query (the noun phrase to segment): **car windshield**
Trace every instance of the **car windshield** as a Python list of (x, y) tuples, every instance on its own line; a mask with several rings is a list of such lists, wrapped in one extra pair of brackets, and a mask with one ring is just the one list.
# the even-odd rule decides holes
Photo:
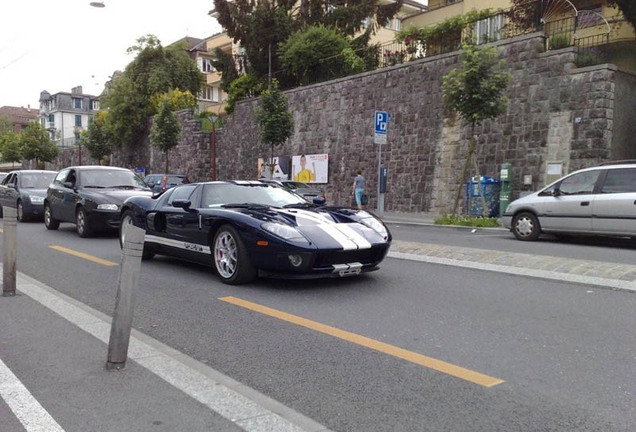
[(147, 186), (134, 174), (130, 171), (126, 170), (119, 170), (98, 169), (94, 170), (84, 170), (80, 171), (80, 184), (86, 188), (138, 188), (147, 189)]
[(53, 181), (55, 177), (56, 173), (22, 173), (20, 177), (20, 186), (23, 188), (42, 189), (46, 189)]
[(267, 206), (280, 207), (297, 204), (308, 203), (303, 198), (284, 189), (278, 186), (267, 184), (261, 184), (247, 183), (243, 184), (226, 183), (222, 184), (211, 184), (205, 185), (202, 206), (208, 208), (232, 205), (263, 205)]
[(305, 188), (311, 188), (313, 187), (305, 183), (294, 181), (286, 181), (285, 184), (286, 185), (292, 189)]

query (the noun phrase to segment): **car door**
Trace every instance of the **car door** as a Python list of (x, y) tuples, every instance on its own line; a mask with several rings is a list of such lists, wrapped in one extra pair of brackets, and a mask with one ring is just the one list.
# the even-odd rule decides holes
[(74, 186), (70, 187), (66, 183), (70, 183), (75, 186), (76, 180), (76, 171), (73, 169), (66, 169), (59, 172), (54, 181), (47, 192), (47, 197), (53, 218), (63, 221), (75, 222), (75, 206), (79, 198)]
[(554, 196), (547, 196), (541, 207), (541, 213), (539, 218), (541, 226), (544, 231), (572, 232), (592, 232), (592, 209), (599, 177), (602, 169), (579, 172), (566, 177), (554, 186)]
[(13, 201), (11, 200), (12, 191), (16, 192), (14, 188), (16, 184), (16, 173), (11, 173), (6, 177), (4, 178), (0, 184), (0, 204), (4, 207), (13, 205), (12, 204)]
[[(171, 194), (164, 204), (161, 208), (159, 217), (165, 222), (165, 231), (164, 236), (167, 241), (163, 243), (167, 247), (171, 249), (170, 253), (175, 254), (184, 258), (198, 261), (202, 260), (201, 254), (205, 254), (209, 255), (209, 244), (207, 244), (207, 239), (202, 239), (199, 220), (201, 215), (196, 208), (200, 203), (200, 191), (196, 193), (197, 185), (183, 185), (185, 186), (175, 187)], [(178, 200), (191, 200), (191, 206), (189, 210), (182, 208), (173, 206), (173, 203)]]
[(636, 235), (636, 167), (631, 168), (619, 168), (607, 169), (597, 196), (593, 204), (593, 231), (603, 234), (632, 235)]

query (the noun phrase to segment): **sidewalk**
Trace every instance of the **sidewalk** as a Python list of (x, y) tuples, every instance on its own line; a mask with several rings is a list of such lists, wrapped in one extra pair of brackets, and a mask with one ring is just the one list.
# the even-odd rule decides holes
[(235, 432), (244, 431), (265, 432), (328, 431), (324, 427), (275, 401), (136, 331), (132, 332), (127, 367), (120, 371), (107, 371), (105, 367), (110, 326), (110, 318), (22, 274), (18, 274), (17, 296), (0, 298), (0, 430), (4, 432), (43, 431), (47, 432), (70, 431), (202, 431)]

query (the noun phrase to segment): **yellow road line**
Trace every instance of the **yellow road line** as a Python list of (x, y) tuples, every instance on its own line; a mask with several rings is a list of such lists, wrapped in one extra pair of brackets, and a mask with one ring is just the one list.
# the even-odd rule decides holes
[(503, 380), (445, 362), (391, 345), (356, 334), (287, 313), (234, 297), (230, 296), (219, 298), (219, 300), (226, 302), (285, 321), (317, 331), (343, 340), (390, 355), (473, 383), (486, 387), (491, 387), (503, 383)]
[(102, 259), (98, 257), (70, 249), (61, 246), (53, 245), (48, 246), (52, 249), (72, 255), (83, 259), (103, 265), (108, 266), (116, 266), (119, 264), (114, 262)]

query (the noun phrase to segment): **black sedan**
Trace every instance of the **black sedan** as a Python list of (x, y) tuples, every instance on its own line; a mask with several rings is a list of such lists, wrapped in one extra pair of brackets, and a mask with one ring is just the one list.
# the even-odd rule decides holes
[(17, 209), (17, 217), (18, 221), (23, 222), (29, 219), (38, 217), (41, 218), (43, 214), (43, 203), (47, 188), (56, 175), (56, 171), (31, 170), (11, 171), (0, 183), (0, 215), (3, 207), (13, 207)]
[(77, 166), (65, 168), (59, 172), (48, 189), (44, 203), (44, 220), (46, 228), (50, 230), (57, 230), (61, 221), (75, 223), (77, 232), (80, 237), (88, 237), (98, 230), (116, 230), (119, 226), (121, 205), (129, 197), (140, 195), (151, 196), (152, 192), (132, 171), (123, 168), (99, 166)]
[(351, 276), (377, 269), (389, 250), (392, 236), (382, 221), (366, 211), (337, 207), (326, 207), (308, 202), (301, 197), (279, 186), (257, 181), (234, 181), (198, 183), (178, 186), (157, 197), (136, 197), (128, 199), (122, 207), (120, 241), (124, 243), (125, 225), (131, 224), (146, 230), (143, 259), (150, 259), (156, 254), (163, 254), (212, 265), (223, 282), (230, 284), (248, 283), (257, 276), (291, 278), (337, 277)]

